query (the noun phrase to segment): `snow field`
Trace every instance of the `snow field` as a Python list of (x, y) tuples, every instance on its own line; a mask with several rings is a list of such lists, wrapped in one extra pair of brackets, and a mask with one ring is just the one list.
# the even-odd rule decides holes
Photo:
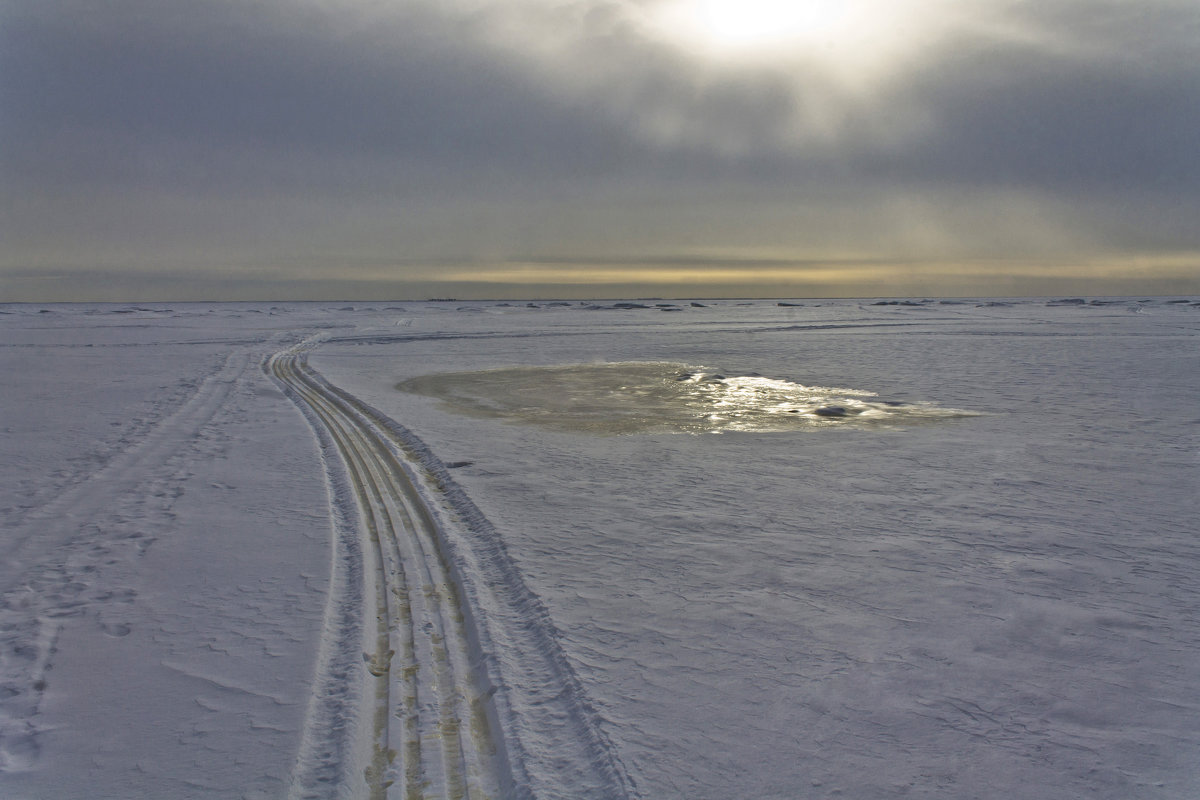
[[(1026, 302), (708, 303), (671, 314), (645, 304), (186, 305), (175, 307), (0, 307), (0, 381), (5, 405), (0, 460), (0, 794), (14, 798), (434, 797), (641, 798), (1191, 798), (1200, 794), (1200, 554), (1193, 524), (1200, 510), (1199, 319), (1194, 301)], [(577, 388), (539, 388), (538, 367), (586, 377), (593, 365), (688, 364), (710, 377), (722, 403), (752, 395), (787, 414), (795, 387), (854, 387), (833, 397), (975, 412), (979, 416), (863, 425), (860, 415), (809, 419), (800, 429), (689, 434), (530, 424), (548, 399), (570, 410)], [(490, 400), (471, 375), (513, 369), (523, 400), (472, 415), (395, 386), (426, 375), (465, 375), (472, 404)]]
[[(504, 538), (525, 579), (543, 602), (617, 752), (645, 797), (1129, 797), (1187, 798), (1197, 792), (1200, 735), (1192, 685), (1199, 672), (1196, 582), (1178, 567), (1197, 558), (1191, 522), (1197, 510), (1196, 322), (1192, 305), (1132, 302), (1065, 307), (1025, 301), (892, 306), (829, 302), (784, 310), (754, 304), (660, 316), (653, 308), (617, 313), (489, 308), (419, 318), (402, 331), (377, 330), (331, 340), (311, 357), (325, 375), (420, 434)], [(522, 423), (518, 415), (464, 416), (431, 398), (396, 392), (396, 384), (424, 375), (639, 360), (705, 365), (724, 375), (751, 374), (808, 385), (849, 386), (899, 400), (983, 412), (981, 417), (873, 430), (840, 421), (791, 434), (594, 435)]]
[(291, 405), (260, 373), (259, 360), (286, 344), (287, 329), (253, 328), (229, 335), (230, 318), (243, 319), (241, 312), (112, 314), (106, 307), (57, 307), (51, 314), (9, 314), (0, 354), (5, 369), (2, 498), (4, 528), (0, 623), (0, 736), (6, 755), (0, 776), (0, 793), (7, 798), (78, 797), (281, 797), (293, 767), (296, 734), (302, 721), (328, 566), (329, 510), (311, 440), (293, 436), (300, 419)]

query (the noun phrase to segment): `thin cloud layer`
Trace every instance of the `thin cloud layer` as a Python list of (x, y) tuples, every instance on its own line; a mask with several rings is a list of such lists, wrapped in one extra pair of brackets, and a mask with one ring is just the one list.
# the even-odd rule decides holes
[[(925, 262), (932, 277), (973, 259), (1010, 260), (1014, 276), (1055, 266), (1079, 279), (1081, 263), (1171, 263), (1170, 285), (1200, 292), (1200, 277), (1180, 277), (1179, 259), (1199, 251), (1200, 167), (1194, 132), (1200, 129), (1200, 11), (1192, 2), (943, 2), (847, 2), (850, 11), (784, 43), (722, 45), (715, 32), (685, 25), (677, 0), (482, 0), (191, 2), (41, 0), (0, 5), (0, 290), (11, 297), (62, 295), (52, 277), (101, 269), (165, 287), (186, 274), (189, 297), (208, 275), (207, 297), (246, 282), (297, 297), (315, 286), (392, 287), (398, 296), (451, 273), (494, 292), (515, 263), (556, 261), (576, 285), (615, 286), (612, 272), (585, 265), (638, 259), (781, 258), (795, 266), (778, 291), (821, 286), (802, 279), (862, 259), (905, 262), (897, 288)], [(891, 294), (885, 269), (858, 270), (862, 294)], [(704, 269), (681, 279), (678, 294), (704, 294)], [(1108, 267), (1094, 271), (1097, 288), (1113, 281)], [(537, 282), (517, 281), (522, 291), (538, 293)]]

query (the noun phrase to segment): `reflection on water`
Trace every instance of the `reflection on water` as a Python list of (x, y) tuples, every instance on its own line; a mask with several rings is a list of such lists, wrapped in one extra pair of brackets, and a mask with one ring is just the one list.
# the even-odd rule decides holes
[(810, 386), (753, 375), (725, 375), (681, 364), (661, 362), (626, 362), (538, 367), (517, 367), (471, 372), (436, 374), (411, 379), (396, 385), (399, 390), (440, 398), (451, 410), (472, 415), (506, 419), (564, 430), (604, 433), (662, 432), (781, 431), (850, 425), (905, 424), (973, 415), (923, 402), (912, 403), (881, 400), (873, 392), (842, 388)]

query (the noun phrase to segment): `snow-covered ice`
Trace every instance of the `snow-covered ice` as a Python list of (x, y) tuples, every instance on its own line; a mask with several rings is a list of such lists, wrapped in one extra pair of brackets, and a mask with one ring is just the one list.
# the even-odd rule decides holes
[(124, 798), (497, 796), (551, 798), (1198, 798), (1200, 790), (1200, 303), (1190, 299), (1068, 300), (553, 303), (0, 305), (0, 524), (0, 797)]

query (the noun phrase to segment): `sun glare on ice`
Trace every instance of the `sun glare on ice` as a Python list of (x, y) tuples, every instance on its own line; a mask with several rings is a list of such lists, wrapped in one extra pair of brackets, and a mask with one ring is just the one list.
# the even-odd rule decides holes
[(971, 412), (940, 407), (928, 402), (904, 402), (879, 399), (872, 391), (802, 384), (755, 375), (729, 376), (682, 364), (663, 362), (617, 362), (534, 367), (519, 367), (417, 376), (395, 386), (398, 390), (440, 398), (449, 409), (461, 413), (565, 430), (604, 434), (626, 434), (642, 432), (719, 433), (730, 431), (757, 432), (791, 432), (841, 426), (864, 427), (914, 424), (970, 416)]

